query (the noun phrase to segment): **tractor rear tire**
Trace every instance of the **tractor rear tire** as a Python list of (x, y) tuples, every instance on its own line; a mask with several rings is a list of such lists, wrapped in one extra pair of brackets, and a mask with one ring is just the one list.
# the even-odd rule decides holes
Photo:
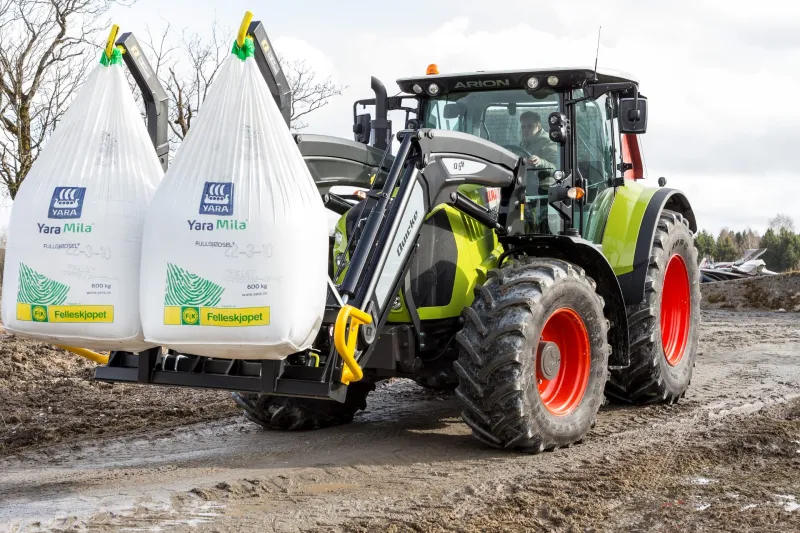
[(661, 402), (674, 403), (684, 396), (691, 380), (699, 342), (700, 324), (700, 273), (698, 263), (698, 254), (688, 222), (681, 214), (665, 209), (661, 215), (654, 235), (645, 287), (645, 299), (639, 304), (628, 307), (631, 364), (626, 368), (612, 370), (606, 393), (607, 398), (617, 403), (644, 404)]
[(604, 302), (595, 289), (595, 282), (580, 268), (564, 261), (545, 258), (525, 258), (518, 261), (509, 259), (501, 268), (489, 272), (486, 283), (475, 288), (475, 301), (463, 313), (465, 325), (456, 338), (460, 346), (460, 355), (454, 366), (460, 378), (456, 395), (463, 406), (462, 417), (476, 439), (492, 447), (512, 449), (533, 453), (565, 447), (581, 441), (595, 424), (608, 374), (608, 323), (603, 313)]
[(332, 400), (321, 400), (238, 392), (232, 393), (234, 401), (243, 409), (245, 418), (267, 429), (288, 431), (320, 429), (350, 423), (357, 412), (366, 408), (366, 396), (375, 389), (375, 384), (370, 382), (354, 382), (348, 386), (346, 401), (342, 403)]

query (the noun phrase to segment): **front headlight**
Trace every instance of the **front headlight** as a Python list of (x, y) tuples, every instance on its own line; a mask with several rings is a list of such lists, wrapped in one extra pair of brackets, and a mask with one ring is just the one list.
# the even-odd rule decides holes
[(345, 265), (346, 261), (346, 257), (344, 253), (338, 253), (335, 257), (335, 263), (334, 261), (335, 268), (335, 272), (334, 277), (338, 278), (338, 277)]

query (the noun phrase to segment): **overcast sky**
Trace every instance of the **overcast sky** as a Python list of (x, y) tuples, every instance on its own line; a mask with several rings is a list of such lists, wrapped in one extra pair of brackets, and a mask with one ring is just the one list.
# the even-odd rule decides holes
[(235, 30), (247, 9), (264, 23), (276, 49), (288, 58), (304, 58), (322, 74), (349, 88), (326, 107), (309, 116), (307, 132), (352, 137), (352, 101), (371, 97), (370, 76), (375, 75), (385, 83), (390, 94), (398, 93), (396, 78), (422, 74), (429, 63), (437, 63), (442, 73), (481, 70), (593, 65), (598, 26), (602, 25), (599, 66), (632, 72), (640, 81), (642, 93), (649, 97), (649, 124), (643, 142), (649, 181), (654, 184), (659, 176), (665, 176), (669, 185), (685, 190), (695, 209), (700, 226), (715, 232), (725, 226), (737, 228), (749, 226), (763, 233), (768, 219), (779, 211), (792, 215), (800, 228), (800, 145), (800, 108), (792, 96), (800, 78), (800, 2), (761, 0), (755, 2), (706, 0), (650, 2), (627, 0), (550, 1), (518, 0), (469, 1), (465, 0), (407, 1), (402, 3), (304, 0), (300, 2), (227, 0), (224, 5), (207, 0), (140, 0), (131, 8), (116, 8), (112, 18), (125, 31), (144, 34), (145, 24), (158, 31), (168, 19), (176, 27), (205, 33), (214, 19)]

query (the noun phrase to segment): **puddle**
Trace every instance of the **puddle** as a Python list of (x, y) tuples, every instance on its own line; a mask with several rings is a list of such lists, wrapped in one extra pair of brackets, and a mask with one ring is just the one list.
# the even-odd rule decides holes
[(784, 495), (774, 494), (775, 498), (779, 504), (782, 504), (785, 511), (790, 512), (800, 509), (800, 503), (796, 502), (796, 497), (793, 495)]
[(696, 485), (706, 485), (710, 484), (715, 483), (718, 481), (716, 480), (700, 477), (691, 480), (691, 484)]
[[(181, 506), (180, 510), (172, 508), (163, 510), (162, 517), (155, 513), (153, 518), (148, 518), (152, 523), (145, 526), (123, 526), (118, 528), (119, 531), (136, 532), (152, 532), (157, 533), (167, 531), (171, 531), (174, 527), (187, 525), (191, 527), (195, 527), (212, 522), (214, 518), (220, 516), (225, 505), (212, 501), (206, 501), (200, 502), (193, 501)], [(127, 522), (136, 522), (140, 520), (137, 515), (141, 508), (137, 510), (118, 515), (114, 521), (118, 524), (123, 524)]]

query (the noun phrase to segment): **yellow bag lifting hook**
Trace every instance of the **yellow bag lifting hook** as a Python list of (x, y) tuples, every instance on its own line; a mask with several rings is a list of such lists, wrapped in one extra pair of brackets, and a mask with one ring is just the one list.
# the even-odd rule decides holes
[(237, 37), (237, 45), (241, 48), (244, 46), (245, 40), (253, 15), (250, 11), (246, 11), (242, 22), (239, 29)]
[(115, 41), (116, 41), (117, 35), (119, 31), (119, 25), (113, 24), (106, 44), (105, 51), (106, 59), (111, 60), (112, 55)]

